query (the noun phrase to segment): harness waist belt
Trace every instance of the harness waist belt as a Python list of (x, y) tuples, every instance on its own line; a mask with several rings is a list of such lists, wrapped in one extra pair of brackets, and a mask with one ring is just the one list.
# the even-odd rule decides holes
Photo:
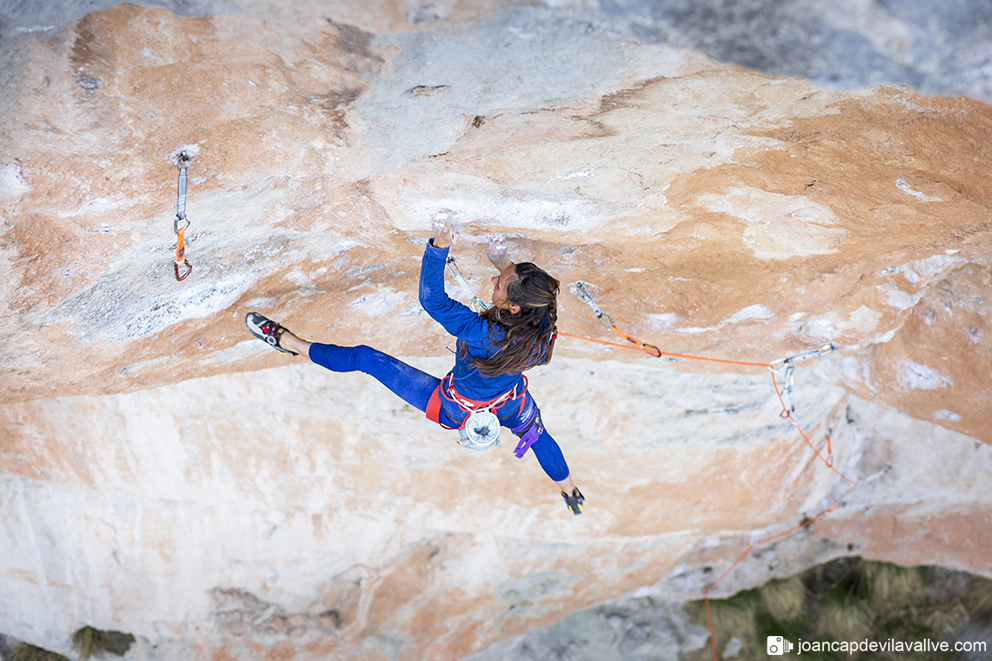
[[(442, 380), (429, 399), (426, 409), (426, 417), (436, 423), (440, 424), (441, 396), (457, 405), (463, 410), (470, 413), (477, 410), (484, 409), (497, 410), (510, 401), (521, 400), (520, 410), (518, 414), (523, 411), (528, 384), (526, 376), (524, 376), (524, 388), (518, 395), (516, 386), (511, 390), (491, 400), (485, 401), (472, 400), (461, 395), (454, 389), (452, 382), (452, 375), (448, 374)], [(465, 425), (464, 419), (458, 429)]]

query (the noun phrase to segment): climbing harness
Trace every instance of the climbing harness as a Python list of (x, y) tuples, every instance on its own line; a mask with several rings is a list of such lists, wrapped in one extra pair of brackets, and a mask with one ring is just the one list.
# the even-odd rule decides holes
[(527, 380), (524, 376), (524, 386), (519, 395), (516, 387), (492, 400), (486, 401), (471, 400), (457, 393), (452, 384), (452, 377), (449, 373), (441, 382), (435, 390), (428, 403), (426, 412), (429, 419), (440, 424), (439, 418), (441, 397), (453, 402), (467, 414), (459, 427), (459, 444), (469, 449), (483, 451), (500, 445), (499, 432), (500, 422), (494, 411), (511, 401), (521, 399), (521, 412), (524, 405), (524, 396), (527, 390)]
[(480, 312), (489, 308), (483, 300), (477, 296), (462, 275), (456, 263), (455, 257), (449, 255), (446, 262), (449, 271), (456, 280), (464, 293), (470, 299), (470, 306), (474, 311)]
[[(186, 215), (186, 203), (187, 175), (188, 165), (191, 157), (183, 150), (179, 155), (177, 161), (177, 167), (179, 171), (179, 176), (177, 198), (177, 212), (174, 224), (174, 230), (177, 237), (177, 245), (174, 266), (174, 272), (177, 281), (182, 281), (192, 273), (192, 267), (185, 255), (185, 230), (189, 228), (190, 222)], [(180, 266), (185, 266), (186, 270), (180, 275)], [(181, 228), (180, 222), (186, 222)]]

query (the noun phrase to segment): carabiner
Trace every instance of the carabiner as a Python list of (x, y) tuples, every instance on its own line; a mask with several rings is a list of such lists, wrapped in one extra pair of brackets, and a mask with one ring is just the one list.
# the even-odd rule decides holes
[[(184, 231), (190, 227), (191, 223), (189, 219), (185, 216), (181, 218), (177, 215), (177, 216), (174, 220), (174, 232), (178, 235), (180, 231)], [(184, 220), (186, 224), (183, 228), (179, 228), (179, 220)]]
[(786, 369), (785, 378), (782, 386), (780, 395), (783, 401), (783, 409), (779, 416), (785, 419), (791, 419), (795, 413), (795, 407), (794, 374), (795, 367), (789, 364)]
[(823, 356), (837, 349), (837, 346), (832, 343), (828, 343), (816, 349), (810, 350), (786, 358), (782, 358), (774, 360), (770, 363), (772, 370), (776, 371), (785, 366), (790, 366), (797, 363), (802, 362), (810, 358)]
[(184, 259), (183, 262), (187, 269), (186, 272), (180, 275), (179, 270), (179, 262), (174, 262), (174, 268), (175, 276), (177, 281), (182, 281), (189, 276), (193, 269), (188, 260)]

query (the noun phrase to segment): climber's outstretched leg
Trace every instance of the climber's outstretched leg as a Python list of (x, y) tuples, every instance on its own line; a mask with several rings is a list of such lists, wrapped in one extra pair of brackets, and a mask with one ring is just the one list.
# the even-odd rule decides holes
[(410, 405), (425, 413), (430, 396), (438, 386), (440, 380), (382, 352), (366, 346), (344, 347), (328, 344), (311, 343), (303, 340), (277, 323), (251, 311), (246, 317), (246, 324), (251, 333), (266, 342), (278, 351), (306, 356), (314, 363), (335, 372), (345, 372), (360, 371), (373, 377)]
[(367, 346), (344, 347), (330, 344), (308, 343), (308, 356), (312, 362), (334, 372), (348, 372), (359, 371), (373, 377), (406, 402), (422, 412), (426, 412), (426, 408), (431, 395), (440, 383), (440, 379), (415, 368), (387, 354)]

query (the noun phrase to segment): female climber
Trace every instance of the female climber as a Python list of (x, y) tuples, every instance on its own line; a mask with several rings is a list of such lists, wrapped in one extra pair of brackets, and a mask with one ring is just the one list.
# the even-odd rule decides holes
[(515, 264), (507, 258), (505, 238), (500, 235), (490, 235), (486, 255), (500, 273), (493, 279), (492, 307), (479, 314), (448, 296), (444, 288), (444, 271), (449, 249), (456, 235), (451, 222), (451, 212), (441, 212), (433, 219), (433, 239), (427, 243), (421, 266), (418, 300), (430, 316), (458, 339), (454, 368), (441, 380), (367, 346), (346, 347), (304, 341), (285, 328), (255, 312), (248, 312), (245, 322), (250, 332), (282, 353), (304, 354), (310, 361), (335, 372), (363, 371), (446, 429), (459, 429), (461, 446), (483, 450), (498, 444), (500, 426), (505, 426), (521, 439), (514, 454), (521, 459), (530, 448), (546, 473), (557, 484), (569, 510), (576, 515), (582, 513), (584, 497), (571, 480), (569, 470), (558, 444), (544, 428), (538, 407), (527, 390), (527, 381), (521, 372), (550, 362), (556, 335), (558, 281), (532, 263)]

